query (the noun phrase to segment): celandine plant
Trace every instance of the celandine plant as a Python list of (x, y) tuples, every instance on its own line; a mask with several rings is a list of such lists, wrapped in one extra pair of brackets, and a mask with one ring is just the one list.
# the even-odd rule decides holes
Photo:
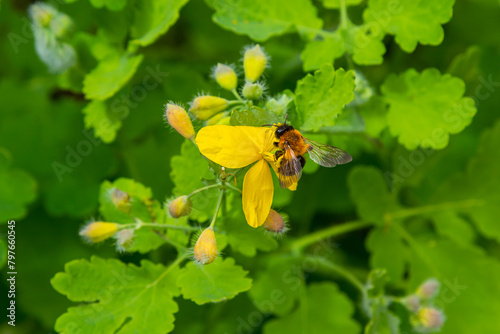
[[(412, 328), (417, 332), (428, 333), (440, 330), (445, 320), (444, 312), (432, 305), (439, 287), (438, 280), (430, 280), (423, 283), (414, 294), (404, 297), (385, 295), (386, 270), (377, 270), (371, 273), (365, 285), (351, 275), (322, 257), (302, 254), (305, 246), (342, 232), (335, 227), (284, 244), (279, 251), (276, 239), (288, 231), (287, 215), (271, 209), (274, 192), (273, 169), (283, 191), (301, 190), (298, 184), (306, 159), (302, 156), (309, 153), (312, 160), (329, 167), (351, 161), (351, 156), (339, 148), (310, 141), (285, 121), (291, 109), (292, 97), (286, 93), (273, 98), (265, 94), (265, 83), (261, 77), (270, 60), (260, 45), (245, 48), (243, 60), (245, 79), (240, 95), (237, 88), (238, 80), (234, 66), (219, 64), (213, 68), (213, 77), (220, 86), (234, 94), (235, 101), (209, 95), (198, 95), (191, 103), (189, 113), (180, 105), (170, 102), (165, 107), (165, 121), (186, 139), (182, 149), (183, 155), (173, 160), (174, 178), (181, 177), (190, 187), (184, 187), (163, 205), (151, 199), (149, 190), (131, 180), (123, 179), (103, 184), (101, 195), (101, 213), (109, 222), (90, 222), (81, 229), (80, 234), (89, 243), (98, 243), (114, 237), (118, 252), (148, 252), (165, 242), (177, 249), (177, 259), (166, 268), (143, 259), (140, 268), (115, 261), (96, 258), (68, 263), (65, 272), (55, 276), (52, 282), (59, 291), (68, 293), (85, 282), (86, 275), (116, 275), (116, 272), (100, 272), (110, 265), (131, 279), (117, 286), (106, 284), (105, 278), (95, 290), (97, 303), (71, 309), (59, 318), (57, 327), (65, 332), (69, 328), (97, 328), (119, 322), (128, 314), (133, 319), (122, 326), (129, 331), (149, 326), (154, 320), (159, 332), (172, 330), (176, 307), (173, 298), (180, 294), (198, 304), (227, 300), (251, 288), (251, 281), (244, 270), (230, 257), (222, 255), (227, 243), (238, 250), (247, 235), (263, 244), (251, 245), (257, 249), (279, 252), (288, 259), (280, 265), (291, 264), (301, 259), (313, 262), (343, 275), (361, 291), (361, 309), (370, 320), (366, 328), (367, 332), (379, 333), (377, 328), (399, 326), (400, 320), (390, 309), (391, 305), (398, 304), (405, 309)], [(318, 285), (315, 292), (343, 300), (343, 296), (330, 285)], [(107, 308), (114, 303), (119, 303), (118, 295), (133, 297), (128, 310)], [(199, 174), (183, 174), (182, 164), (196, 164)], [(347, 230), (365, 227), (368, 223), (355, 222), (343, 225)], [(87, 318), (80, 316), (88, 313), (93, 317), (103, 317), (101, 322), (89, 323)], [(191, 118), (204, 122), (196, 134)], [(344, 319), (348, 328), (357, 328), (355, 321)], [(101, 300), (108, 291), (112, 298)], [(97, 315), (101, 308), (107, 316)], [(158, 294), (162, 294), (158, 301), (152, 302)], [(354, 81), (354, 73), (348, 72), (349, 77)], [(346, 317), (353, 311), (344, 309)], [(210, 221), (209, 227), (200, 227)], [(210, 212), (213, 217), (207, 221)]]
[[(477, 57), (474, 47), (457, 56), (446, 73), (434, 68), (393, 73), (393, 61), (383, 65), (387, 44), (411, 54), (419, 44), (440, 45), (444, 35), (442, 25), (451, 19), (454, 1), (323, 0), (321, 14), (332, 9), (340, 15), (334, 31), (322, 29), (333, 25), (330, 17), (320, 18), (312, 1), (205, 1), (215, 12), (212, 20), (221, 27), (260, 42), (244, 48), (241, 64), (216, 64), (211, 74), (221, 93), (200, 93), (187, 105), (170, 95), (156, 105), (165, 104), (164, 117), (173, 138), (183, 139), (179, 153), (170, 159), (170, 175), (155, 170), (157, 178), (170, 178), (174, 186), (168, 199), (155, 199), (151, 188), (130, 178), (120, 178), (100, 184), (98, 217), (80, 228), (81, 239), (90, 244), (114, 243), (121, 259), (98, 257), (71, 261), (50, 280), (54, 289), (76, 304), (56, 319), (55, 330), (62, 333), (253, 333), (400, 333), (455, 333), (480, 327), (487, 333), (497, 330), (482, 315), (498, 303), (481, 304), (476, 301), (499, 292), (496, 284), (476, 284), (476, 272), (485, 283), (490, 272), (500, 274), (500, 266), (476, 243), (476, 239), (500, 240), (497, 222), (500, 124), (484, 131), (457, 165), (467, 165), (466, 170), (438, 168), (450, 159), (445, 149), (453, 136), (463, 131), (476, 115), (476, 104), (465, 84)], [(35, 3), (29, 9), (37, 54), (51, 72), (58, 75), (58, 84), (87, 102), (83, 110), (85, 127), (104, 143), (111, 143), (138, 119), (129, 96), (124, 108), (122, 94), (141, 64), (156, 53), (153, 45), (177, 19), (186, 1), (77, 1), (103, 15), (95, 16), (101, 26), (91, 33), (73, 30), (78, 21), (49, 4)], [(296, 82), (294, 90), (270, 91), (265, 75), (272, 79), (271, 58), (279, 55), (264, 43), (271, 37), (294, 32), (305, 76)], [(351, 235), (347, 243), (368, 250), (365, 262), (341, 250), (330, 240)], [(307, 225), (320, 220), (323, 208), (335, 222)], [(349, 5), (364, 10), (352, 21), (347, 14)], [(147, 67), (147, 79), (168, 80)], [(292, 68), (299, 57), (296, 49), (287, 54)], [(127, 150), (130, 143), (143, 140), (133, 136), (120, 142)], [(198, 22), (197, 11), (190, 22)], [(145, 93), (145, 102), (154, 99)], [(366, 65), (382, 65), (371, 70)], [(100, 181), (110, 174), (96, 176)]]

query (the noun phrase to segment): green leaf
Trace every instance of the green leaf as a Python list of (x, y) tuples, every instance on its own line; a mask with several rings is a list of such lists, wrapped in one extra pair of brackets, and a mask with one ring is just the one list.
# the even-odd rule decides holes
[(465, 172), (450, 177), (440, 188), (430, 200), (433, 203), (456, 203), (450, 204), (450, 210), (466, 215), (471, 218), (478, 228), (481, 233), (488, 237), (500, 240), (500, 227), (496, 218), (500, 213), (500, 193), (497, 188), (500, 187), (500, 174), (498, 168), (498, 161), (500, 161), (500, 153), (497, 146), (500, 145), (500, 122), (497, 122), (492, 128), (484, 131), (476, 155), (470, 161)]
[(143, 58), (143, 55), (129, 56), (125, 54), (121, 55), (117, 53), (113, 53), (99, 62), (98, 66), (85, 76), (83, 87), (83, 91), (87, 99), (105, 100), (111, 97), (131, 79), (137, 69)]
[(447, 71), (450, 75), (458, 77), (462, 79), (468, 86), (473, 84), (478, 78), (481, 74), (480, 65), (481, 60), (483, 57), (483, 50), (479, 46), (473, 45), (468, 48), (465, 52), (456, 56), (448, 67)]
[(228, 244), (231, 246), (232, 250), (240, 253), (251, 258), (257, 254), (257, 250), (266, 251), (270, 251), (278, 247), (278, 243), (274, 237), (270, 234), (265, 232), (264, 228), (254, 228), (249, 226), (246, 222), (242, 214), (241, 197), (235, 198), (236, 204), (232, 205), (231, 210), (235, 213), (231, 216), (224, 220), (224, 229), (227, 233)]
[(390, 311), (388, 310), (386, 305), (384, 305), (383, 298), (378, 298), (372, 305), (372, 318), (365, 328), (364, 334), (400, 334), (399, 324), (400, 326), (400, 319)]
[(351, 301), (332, 283), (314, 283), (307, 287), (304, 297), (298, 309), (292, 313), (284, 317), (267, 322), (264, 326), (263, 334), (278, 333), (298, 334), (303, 333), (331, 333), (356, 334), (360, 332), (360, 326), (351, 318), (354, 312), (354, 307)]
[(0, 221), (3, 223), (11, 219), (23, 218), (27, 212), (27, 205), (33, 201), (36, 197), (37, 184), (35, 179), (25, 171), (20, 169), (14, 168), (10, 166), (10, 153), (0, 147)]
[(317, 10), (309, 0), (296, 0), (292, 3), (286, 0), (277, 0), (273, 1), (259, 0), (252, 1), (236, 0), (229, 1), (223, 0), (205, 0), (216, 11), (213, 17), (214, 22), (220, 25), (226, 29), (231, 30), (239, 34), (244, 34), (257, 41), (264, 41), (273, 36), (280, 35), (295, 30), (302, 34), (306, 34), (314, 38), (314, 34), (311, 30), (321, 29), (323, 24), (322, 20), (317, 17)]
[(181, 289), (184, 298), (190, 299), (199, 305), (209, 302), (217, 302), (233, 298), (238, 294), (251, 288), (252, 280), (246, 277), (247, 272), (242, 267), (235, 265), (234, 259), (230, 258), (223, 259), (218, 257), (214, 262), (208, 265), (199, 265), (193, 262), (188, 263), (182, 270), (177, 282), (178, 285)]
[(387, 122), (388, 104), (384, 100), (384, 99), (378, 96), (372, 96), (369, 101), (365, 104), (357, 108), (364, 121), (366, 133), (373, 137), (379, 137), (382, 132), (387, 126)]
[(297, 110), (296, 120), (294, 125), (304, 131), (316, 131), (322, 127), (334, 125), (337, 117), (340, 115), (345, 105), (352, 101), (354, 97), (354, 72), (350, 71), (346, 72), (342, 69), (334, 70), (332, 65), (327, 64), (322, 66), (320, 70), (316, 71), (313, 75), (309, 74), (297, 83), (295, 102)]
[(167, 1), (155, 0), (144, 0), (135, 2), (133, 23), (130, 29), (132, 38), (129, 44), (129, 50), (134, 50), (138, 47), (142, 46), (143, 47), (151, 44), (168, 31), (169, 27), (173, 25), (177, 20), (179, 16), (179, 12), (184, 5), (189, 1), (187, 0), (171, 0)]
[(268, 314), (275, 314), (281, 316), (288, 314), (293, 308), (296, 302), (300, 297), (300, 292), (304, 285), (304, 279), (300, 264), (295, 258), (276, 258), (267, 262), (266, 266), (263, 270), (259, 271), (253, 283), (252, 289), (249, 291), (249, 295), (256, 307), (262, 312)]
[[(172, 193), (176, 196), (187, 195), (194, 191), (206, 185), (202, 182), (202, 178), (206, 180), (210, 180), (214, 178), (214, 174), (210, 171), (208, 162), (200, 153), (195, 145), (191, 141), (187, 140), (182, 144), (181, 151), (181, 155), (172, 157), (171, 162), (171, 178), (175, 185)], [(218, 196), (218, 190), (213, 188), (197, 194), (191, 197), (193, 209), (189, 217), (200, 222), (206, 221), (208, 217), (212, 216), (215, 209)]]
[(230, 121), (231, 125), (236, 126), (242, 125), (249, 126), (259, 127), (266, 124), (271, 124), (278, 123), (280, 120), (278, 116), (274, 113), (266, 108), (266, 109), (253, 106), (248, 109), (243, 109), (239, 110), (235, 109), (232, 112)]
[(279, 117), (282, 117), (287, 114), (287, 112), (292, 103), (294, 99), (294, 93), (287, 89), (280, 94), (273, 98), (270, 97), (266, 102), (265, 109), (269, 110)]
[(353, 61), (360, 65), (374, 65), (383, 63), (383, 56), (386, 50), (382, 41), (384, 34), (376, 34), (371, 31), (370, 26), (366, 25), (357, 26), (349, 22), (345, 27), (340, 27), (337, 31), (329, 33), (325, 31), (321, 33), (321, 40), (317, 40), (309, 42), (301, 55), (304, 64), (303, 65), (305, 71), (316, 70), (326, 63), (331, 64), (336, 59), (347, 53), (352, 56)]
[(405, 266), (407, 259), (407, 252), (406, 247), (403, 243), (400, 234), (396, 232), (393, 228), (379, 227), (372, 230), (366, 240), (366, 246), (370, 253), (370, 266), (373, 268), (383, 268), (387, 271), (387, 275), (392, 282), (399, 282), (402, 278), (405, 271)]
[(97, 8), (101, 8), (105, 5), (109, 10), (116, 11), (122, 10), (125, 7), (127, 0), (90, 0), (90, 2), (93, 6)]
[(368, 5), (363, 14), (364, 21), (369, 24), (388, 33), (395, 35), (395, 40), (405, 52), (413, 52), (419, 42), (426, 45), (439, 45), (442, 41), (444, 37), (444, 32), (441, 25), (446, 23), (451, 19), (454, 0), (444, 0), (440, 1), (428, 0), (415, 1), (411, 0), (405, 0), (394, 2), (391, 0), (369, 0)]
[(350, 192), (350, 197), (356, 206), (358, 215), (362, 220), (376, 223), (377, 225), (382, 226), (385, 224), (384, 214), (394, 210), (398, 207), (394, 197), (387, 188), (387, 184), (380, 170), (371, 166), (357, 166), (350, 171), (348, 178), (348, 184)]
[[(100, 204), (99, 211), (103, 218), (107, 221), (122, 224), (130, 224), (135, 222), (136, 217), (145, 222), (151, 222), (155, 221), (161, 224), (165, 222), (165, 212), (157, 201), (151, 200), (152, 194), (151, 189), (131, 179), (119, 178), (113, 182), (105, 181), (101, 184), (99, 199)], [(141, 253), (146, 253), (163, 245), (165, 241), (151, 227), (144, 227), (134, 232), (133, 245), (126, 250), (132, 252), (137, 251)], [(127, 213), (120, 210), (112, 203), (111, 194), (115, 188), (127, 193), (130, 197), (130, 212)], [(169, 217), (167, 224), (177, 224), (173, 218)], [(166, 229), (161, 229), (157, 232), (164, 232)]]
[(303, 67), (304, 71), (309, 71), (318, 69), (325, 64), (332, 64), (334, 60), (341, 57), (345, 51), (342, 41), (339, 35), (335, 33), (326, 37), (326, 36), (321, 40), (309, 41), (301, 54), (301, 58), (303, 62)]
[(485, 333), (495, 333), (498, 329), (498, 324), (490, 319), (500, 313), (500, 305), (498, 301), (500, 297), (500, 287), (497, 278), (500, 274), (500, 264), (497, 259), (488, 256), (481, 250), (477, 248), (459, 246), (451, 241), (432, 238), (428, 240), (418, 240), (419, 251), (425, 254), (430, 259), (435, 270), (431, 269), (421, 257), (416, 252), (412, 252), (410, 274), (410, 290), (415, 289), (426, 279), (436, 276), (442, 283), (441, 292), (434, 302), (436, 306), (443, 309), (447, 319), (440, 334), (475, 333), (478, 329)]
[(387, 271), (384, 269), (372, 269), (368, 275), (366, 286), (367, 296), (373, 299), (380, 297), (383, 297), (385, 294), (385, 288), (388, 281)]
[(94, 129), (94, 134), (96, 138), (100, 138), (105, 143), (110, 143), (115, 140), (117, 132), (120, 128), (122, 124), (120, 119), (109, 111), (105, 102), (97, 100), (93, 100), (83, 109), (85, 126), (86, 129)]
[(55, 325), (56, 332), (72, 333), (77, 329), (86, 333), (135, 333), (145, 331), (149, 333), (164, 333), (169, 332), (173, 329), (174, 315), (178, 310), (177, 303), (172, 299), (180, 293), (175, 283), (179, 275), (180, 271), (177, 266), (166, 267), (143, 260), (140, 267), (131, 264), (127, 265), (115, 259), (106, 260), (93, 256), (90, 261), (84, 260), (75, 260), (66, 264), (65, 272), (56, 274), (51, 281), (52, 285), (58, 292), (67, 296), (71, 301), (84, 303), (78, 306), (69, 308), (67, 312), (58, 318)]
[(348, 25), (347, 31), (340, 31), (344, 44), (345, 49), (350, 55), (351, 53), (354, 62), (360, 65), (377, 65), (383, 63), (383, 55), (385, 54), (386, 50), (383, 40), (384, 35), (373, 31), (372, 26), (364, 24), (360, 26)]
[[(342, 0), (323, 0), (323, 5), (325, 8), (334, 9), (341, 8), (341, 6)], [(363, 0), (345, 0), (345, 5), (348, 6), (356, 5), (360, 4)]]
[(435, 228), (438, 234), (445, 236), (452, 240), (458, 244), (464, 246), (472, 244), (476, 238), (476, 234), (472, 227), (470, 223), (456, 213), (457, 212), (450, 211), (445, 211), (441, 212), (437, 212), (430, 215), (434, 223)]
[(410, 150), (415, 149), (419, 146), (441, 149), (447, 146), (449, 139), (449, 134), (455, 134), (461, 132), (471, 121), (476, 112), (474, 100), (464, 96), (465, 86), (462, 80), (451, 76), (447, 74), (441, 75), (437, 69), (429, 68), (420, 73), (413, 69), (408, 70), (399, 76), (391, 75), (385, 81), (381, 89), (386, 99), (390, 105), (387, 120), (388, 125), (393, 136), (397, 136), (400, 143)]

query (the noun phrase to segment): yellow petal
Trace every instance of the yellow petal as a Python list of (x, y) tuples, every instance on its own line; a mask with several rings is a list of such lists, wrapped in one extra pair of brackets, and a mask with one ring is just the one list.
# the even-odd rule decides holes
[(269, 168), (267, 162), (263, 160), (260, 160), (246, 173), (243, 184), (243, 192), (242, 196), (243, 210), (248, 224), (255, 228), (263, 224), (269, 214), (271, 208), (274, 190), (272, 176)]
[(272, 149), (272, 128), (241, 126), (215, 125), (205, 127), (200, 130), (196, 138), (196, 142), (201, 153), (209, 159), (222, 166), (229, 168), (242, 168), (262, 158), (262, 153)]

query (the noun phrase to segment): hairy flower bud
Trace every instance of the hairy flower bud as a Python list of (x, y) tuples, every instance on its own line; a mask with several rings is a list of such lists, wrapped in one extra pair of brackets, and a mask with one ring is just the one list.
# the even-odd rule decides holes
[(416, 292), (416, 293), (419, 297), (423, 299), (427, 299), (436, 297), (439, 292), (440, 286), (440, 281), (435, 278), (431, 278), (429, 279), (428, 279), (419, 286)]
[(28, 11), (31, 17), (35, 24), (38, 24), (43, 27), (48, 27), (53, 17), (57, 15), (57, 11), (51, 5), (41, 2), (37, 2), (30, 6)]
[(231, 91), (237, 87), (237, 76), (233, 68), (230, 66), (218, 63), (213, 71), (213, 76), (219, 85), (223, 88)]
[(218, 250), (214, 230), (210, 227), (205, 229), (199, 237), (195, 245), (194, 250), (194, 256), (196, 260), (201, 264), (209, 264), (214, 261), (218, 254)]
[(91, 222), (85, 226), (80, 230), (79, 235), (83, 237), (87, 241), (94, 243), (100, 242), (107, 239), (115, 234), (119, 229), (119, 224), (115, 223), (105, 222)]
[(111, 192), (111, 200), (115, 207), (119, 209), (121, 211), (125, 213), (129, 213), (131, 208), (130, 197), (126, 192), (122, 191), (117, 188), (113, 188)]
[(418, 296), (414, 295), (410, 295), (401, 300), (404, 302), (403, 303), (409, 311), (414, 313), (418, 311), (420, 308), (420, 299)]
[(116, 247), (119, 252), (123, 252), (130, 248), (133, 242), (134, 234), (134, 229), (127, 228), (129, 229), (124, 229), (119, 231), (115, 236), (116, 240)]
[(263, 73), (268, 61), (267, 56), (263, 51), (261, 47), (258, 44), (248, 49), (247, 48), (244, 54), (244, 67), (245, 77), (247, 81), (254, 82), (258, 80)]
[(165, 116), (170, 126), (174, 128), (179, 134), (188, 139), (193, 139), (195, 135), (195, 132), (190, 118), (185, 109), (173, 103), (166, 104)]
[(223, 112), (218, 114), (217, 114), (207, 120), (206, 124), (207, 126), (216, 125), (229, 125), (230, 123), (229, 124), (230, 117), (228, 112)]
[(271, 209), (268, 216), (262, 226), (267, 230), (271, 232), (278, 233), (282, 233), (286, 231), (286, 226), (285, 222), (283, 218), (279, 213), (274, 210)]
[(196, 118), (203, 121), (222, 111), (226, 109), (228, 105), (228, 101), (226, 99), (218, 97), (206, 95), (202, 95), (204, 96), (199, 96), (194, 99), (189, 110)]
[(416, 322), (415, 326), (417, 331), (424, 332), (428, 332), (438, 330), (442, 327), (446, 319), (444, 314), (442, 311), (432, 307), (425, 307), (421, 308), (416, 317)]
[(242, 90), (242, 92), (243, 96), (247, 99), (253, 100), (257, 100), (261, 98), (264, 91), (264, 85), (259, 83), (256, 83), (246, 82)]
[(189, 215), (191, 212), (192, 207), (192, 203), (188, 196), (183, 195), (175, 199), (169, 203), (169, 211), (170, 215), (174, 218), (178, 218), (180, 217)]

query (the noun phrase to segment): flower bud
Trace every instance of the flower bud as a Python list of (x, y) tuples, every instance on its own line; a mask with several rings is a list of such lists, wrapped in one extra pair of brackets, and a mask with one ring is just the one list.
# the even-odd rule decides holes
[(224, 118), (230, 118), (228, 112), (223, 112), (215, 115), (206, 121), (206, 126), (209, 126), (218, 124), (222, 124), (221, 121), (224, 120), (226, 119)]
[(169, 211), (170, 215), (174, 218), (178, 218), (180, 217), (189, 215), (191, 212), (192, 207), (192, 203), (188, 196), (180, 196), (169, 203)]
[(115, 234), (119, 229), (119, 224), (107, 222), (91, 222), (85, 226), (80, 230), (79, 235), (89, 242), (94, 243), (100, 242), (107, 239)]
[(427, 299), (436, 297), (439, 292), (440, 286), (440, 281), (435, 278), (431, 278), (429, 279), (428, 279), (420, 285), (416, 292), (416, 293), (419, 297), (423, 299)]
[(54, 7), (48, 4), (42, 2), (38, 2), (33, 4), (29, 7), (28, 11), (34, 23), (39, 25), (43, 27), (48, 27), (52, 19), (57, 13)]
[(410, 295), (401, 300), (403, 301), (403, 303), (410, 312), (416, 313), (420, 308), (420, 299), (418, 296), (414, 295)]
[(129, 213), (131, 208), (130, 197), (126, 192), (122, 191), (117, 188), (113, 188), (111, 192), (111, 200), (115, 207), (121, 211), (125, 213)]
[(223, 88), (231, 91), (237, 87), (237, 76), (233, 68), (227, 65), (222, 64), (218, 63), (213, 71), (213, 76), (219, 85)]
[(173, 103), (166, 104), (165, 116), (170, 126), (174, 128), (179, 134), (188, 139), (193, 139), (195, 135), (195, 132), (190, 118), (185, 109)]
[(116, 235), (116, 247), (119, 252), (123, 252), (130, 248), (132, 246), (134, 235), (134, 229), (133, 229), (127, 228), (129, 229), (124, 229), (119, 231)]
[(424, 307), (418, 312), (417, 317), (416, 329), (421, 332), (428, 332), (438, 330), (442, 327), (446, 319), (444, 314), (442, 311), (432, 307)]
[(244, 67), (245, 77), (247, 81), (254, 82), (258, 80), (263, 73), (268, 61), (267, 56), (258, 44), (248, 49), (244, 52)]
[(209, 264), (214, 261), (218, 254), (218, 250), (214, 230), (210, 227), (205, 229), (199, 237), (195, 245), (194, 250), (194, 256), (196, 260), (201, 264)]
[(257, 100), (261, 98), (264, 91), (264, 85), (257, 83), (246, 82), (242, 90), (242, 92), (243, 96), (247, 99), (253, 100)]
[(282, 233), (286, 231), (286, 226), (285, 222), (283, 218), (279, 213), (274, 210), (271, 209), (268, 216), (263, 224), (263, 227), (267, 230), (271, 232), (278, 233)]
[(213, 96), (203, 95), (204, 96), (199, 96), (194, 99), (191, 105), (190, 111), (197, 119), (202, 120), (206, 120), (216, 114), (226, 109), (228, 105), (228, 101), (223, 98)]

